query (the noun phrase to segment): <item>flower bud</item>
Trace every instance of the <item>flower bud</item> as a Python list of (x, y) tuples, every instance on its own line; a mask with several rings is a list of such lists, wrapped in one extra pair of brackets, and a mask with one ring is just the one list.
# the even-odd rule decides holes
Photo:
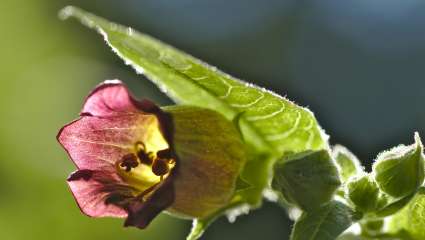
[(351, 179), (347, 184), (347, 192), (346, 194), (348, 198), (355, 207), (357, 209), (364, 213), (374, 211), (377, 207), (378, 200), (379, 190), (375, 182), (368, 175), (364, 175), (356, 178)]
[(321, 150), (317, 151), (309, 151), (293, 155), (275, 164), (274, 175), (272, 186), (274, 190), (281, 193), (287, 202), (294, 204), (304, 210), (309, 210), (318, 208), (332, 199), (335, 192), (341, 183), (339, 177), (338, 171), (328, 151), (326, 150)]
[(419, 135), (415, 132), (415, 143), (409, 146), (402, 145), (381, 153), (377, 159), (373, 166), (373, 172), (375, 176), (375, 180), (382, 191), (393, 197), (398, 198), (408, 196), (417, 190), (422, 184), (424, 180), (424, 164), (423, 147)]

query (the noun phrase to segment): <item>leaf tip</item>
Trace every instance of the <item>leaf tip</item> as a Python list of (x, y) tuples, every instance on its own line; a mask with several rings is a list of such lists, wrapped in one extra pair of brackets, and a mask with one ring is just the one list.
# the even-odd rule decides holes
[(67, 6), (60, 10), (58, 14), (59, 19), (63, 20), (67, 20), (70, 17), (74, 15), (77, 10), (78, 12), (78, 8), (75, 7), (70, 5), (71, 6)]
[(100, 23), (95, 23), (94, 20), (101, 21), (101, 19), (86, 11), (80, 8), (70, 5), (69, 5), (60, 10), (58, 14), (59, 19), (64, 20), (66, 20), (72, 17), (78, 20), (84, 25), (90, 28), (98, 28), (100, 27)]
[(417, 131), (414, 133), (414, 137), (417, 148), (422, 149), (423, 149), (423, 145), (421, 139), (421, 138), (418, 132)]

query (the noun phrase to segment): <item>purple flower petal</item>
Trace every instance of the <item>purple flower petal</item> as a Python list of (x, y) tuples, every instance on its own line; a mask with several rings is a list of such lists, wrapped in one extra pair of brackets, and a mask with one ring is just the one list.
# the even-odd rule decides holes
[(104, 82), (96, 87), (89, 95), (86, 100), (83, 108), (80, 115), (85, 116), (87, 115), (90, 116), (107, 117), (131, 113), (138, 112), (139, 110), (136, 105), (137, 105), (136, 100), (130, 95), (128, 90), (122, 82), (118, 80), (110, 80)]
[(128, 217), (124, 225), (145, 228), (156, 215), (171, 205), (174, 199), (174, 188), (171, 175), (161, 182), (152, 186), (153, 191), (147, 191), (145, 186), (141, 187), (138, 183), (126, 178), (121, 171), (128, 172), (138, 167), (138, 162), (129, 158), (138, 154), (138, 144), (143, 143), (147, 150), (157, 152), (171, 147), (171, 120), (167, 114), (163, 113), (159, 107), (147, 100), (141, 101), (135, 100), (122, 82), (116, 80), (103, 82), (86, 99), (80, 118), (64, 126), (58, 134), (57, 138), (79, 170), (73, 173), (68, 179), (68, 184), (82, 212), (89, 216), (96, 217)]
[[(107, 174), (108, 173), (89, 170), (79, 170), (70, 175), (68, 179), (68, 184), (76, 200), (78, 205), (83, 213), (91, 217), (117, 217), (122, 218), (127, 217), (127, 212), (122, 208), (114, 204), (106, 204), (105, 201), (113, 192), (120, 192), (123, 194), (129, 193), (122, 186), (120, 189), (118, 183), (121, 181), (111, 173)], [(107, 189), (108, 183), (113, 190)]]
[(136, 142), (146, 140), (147, 134), (152, 124), (157, 120), (155, 115), (150, 114), (146, 115), (133, 113), (135, 114), (127, 114), (112, 116), (105, 118), (84, 116), (62, 128), (58, 135), (58, 139), (76, 165), (80, 169), (87, 169), (98, 170), (102, 169), (112, 171), (115, 167), (115, 163), (120, 160), (124, 156), (132, 151)]

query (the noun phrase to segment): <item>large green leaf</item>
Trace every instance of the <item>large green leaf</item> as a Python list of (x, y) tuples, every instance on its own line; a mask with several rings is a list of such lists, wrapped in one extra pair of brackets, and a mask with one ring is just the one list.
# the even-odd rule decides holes
[(119, 56), (155, 83), (168, 95), (177, 102), (211, 108), (222, 113), (229, 118), (233, 118), (237, 114), (243, 112), (241, 120), (245, 122), (245, 128), (249, 128), (257, 137), (253, 140), (256, 146), (263, 144), (281, 153), (286, 151), (297, 152), (314, 149), (322, 149), (326, 142), (320, 129), (312, 113), (307, 109), (300, 107), (286, 99), (271, 92), (234, 78), (199, 60), (151, 37), (128, 28), (110, 22), (94, 15), (73, 7), (67, 7), (62, 12), (62, 16), (72, 16), (78, 18), (86, 25), (97, 29), (105, 38), (107, 42)]
[(198, 106), (215, 110), (232, 120), (236, 118), (245, 141), (249, 147), (249, 158), (241, 177), (252, 187), (239, 192), (235, 197), (241, 204), (248, 203), (252, 206), (258, 206), (261, 202), (263, 190), (269, 185), (274, 163), (286, 153), (294, 153), (327, 148), (327, 138), (321, 129), (312, 113), (307, 109), (301, 107), (274, 93), (232, 77), (197, 59), (149, 36), (138, 32), (130, 28), (119, 25), (74, 7), (67, 7), (61, 13), (62, 18), (75, 17), (88, 27), (93, 28), (103, 35), (107, 43), (117, 55), (139, 72), (158, 85), (161, 90), (178, 103)]
[(333, 240), (335, 239), (348, 228), (350, 227), (353, 221), (352, 218), (352, 210), (348, 207), (342, 203), (337, 201), (333, 201), (328, 204), (321, 207), (321, 208), (314, 211), (304, 212), (301, 216), (296, 222), (291, 235), (291, 240)]

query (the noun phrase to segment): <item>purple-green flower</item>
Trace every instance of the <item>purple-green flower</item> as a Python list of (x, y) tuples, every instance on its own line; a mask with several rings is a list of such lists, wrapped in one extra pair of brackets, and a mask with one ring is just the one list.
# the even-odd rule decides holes
[(243, 145), (234, 126), (221, 115), (211, 110), (192, 107), (171, 107), (164, 111), (148, 100), (139, 101), (133, 98), (121, 81), (106, 81), (97, 87), (88, 97), (80, 114), (80, 118), (64, 126), (58, 134), (58, 139), (78, 169), (67, 178), (69, 186), (82, 212), (91, 217), (117, 217), (126, 218), (125, 225), (144, 228), (163, 210), (189, 218), (203, 218), (228, 205), (234, 193), (236, 180), (245, 161)]

